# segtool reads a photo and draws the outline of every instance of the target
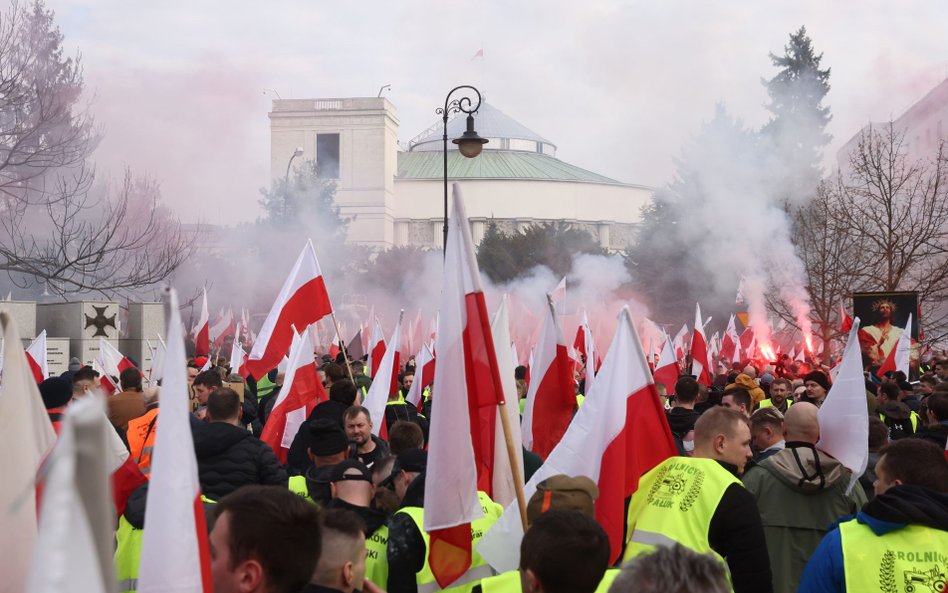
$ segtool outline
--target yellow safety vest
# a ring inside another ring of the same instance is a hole
[[[481,580],[481,585],[482,593],[522,593],[522,588],[519,570],[511,570],[495,576],[485,578]],[[612,583],[620,572],[620,568],[612,568],[606,570],[602,579],[596,589],[594,593],[607,593]]]
[[[867,526],[854,519],[839,525],[843,555],[846,591],[868,593],[876,592],[885,593],[893,592],[924,593],[943,591],[948,581],[948,532],[918,525],[912,525],[878,536]]]
[[[455,581],[445,590],[457,593],[469,593],[482,578],[493,575],[494,571],[486,561],[476,550],[477,545],[483,535],[499,518],[503,512],[503,506],[493,502],[484,492],[478,491],[478,497],[484,514],[483,518],[475,520],[471,525],[472,539],[472,560],[469,569]],[[424,510],[420,507],[405,507],[396,512],[409,515],[422,535],[425,546],[425,560],[423,568],[416,575],[417,593],[432,593],[442,590],[438,584],[429,564],[428,551],[430,547],[430,537],[423,527]]]
[[[682,457],[671,457],[643,475],[629,505],[627,530],[629,536],[623,560],[628,560],[662,545],[670,546],[676,542],[699,553],[713,552],[723,563],[723,558],[711,549],[708,534],[711,520],[726,489],[733,484],[743,485],[741,481],[713,459]]]
[[[758,409],[769,407],[774,407],[772,400],[768,398],[761,401],[758,407]],[[791,398],[788,398],[784,401],[787,405],[787,410],[792,405],[793,401]]]
[[[374,583],[383,589],[387,586],[388,572],[387,548],[388,536],[388,525],[382,525],[365,540],[367,553],[366,556],[366,567],[365,576]]]
[[[316,504],[310,495],[308,489],[305,476],[301,475],[290,476],[288,480],[288,489],[293,493],[314,504]]]
[[[143,530],[135,528],[124,516],[120,516],[116,533],[116,549],[114,555],[114,562],[119,593],[134,593],[137,589],[137,582],[143,537]]]
[[[910,421],[913,429],[913,433],[917,433],[917,427],[919,419],[918,413],[914,411],[910,411]],[[879,416],[882,421],[885,422],[886,418],[885,414],[879,412]]]

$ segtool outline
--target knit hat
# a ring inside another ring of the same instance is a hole
[[[595,515],[594,502],[599,497],[599,490],[596,484],[589,478],[585,476],[572,477],[562,474],[557,474],[537,484],[536,491],[527,504],[527,518],[528,524],[532,524],[540,514],[550,510],[571,510],[578,511],[591,517]]]
[[[322,457],[334,455],[343,452],[347,449],[349,444],[348,439],[339,424],[333,420],[323,419],[316,419],[309,423],[310,444],[309,449],[314,455]]]
[[[414,448],[410,448],[399,453],[393,466],[392,473],[394,475],[401,471],[416,473],[420,473],[426,471],[427,459],[427,452],[421,449]]]
[[[46,409],[50,409],[66,405],[72,397],[72,386],[70,381],[62,377],[51,377],[44,380],[39,386],[39,390],[43,400]]]
[[[354,459],[347,459],[333,466],[331,471],[329,480],[330,482],[349,481],[363,481],[372,482],[372,478],[370,470],[362,463],[358,460]],[[351,471],[352,470],[358,470],[358,473]]]
[[[814,370],[804,376],[804,383],[812,381],[820,385],[824,390],[829,391],[831,387],[828,377],[823,372]]]
[[[82,364],[78,357],[74,357],[69,360],[68,367],[69,371],[75,372],[81,369]]]

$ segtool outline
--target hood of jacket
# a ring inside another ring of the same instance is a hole
[[[948,532],[948,493],[941,493],[924,487],[912,485],[901,485],[893,487],[869,501],[858,516],[860,522],[866,523],[877,533],[891,530],[890,526],[874,524],[873,520],[899,525],[910,524],[922,525]]]
[[[840,462],[823,452],[815,449],[808,443],[788,442],[785,448],[761,462],[759,466],[798,492],[806,494],[817,494],[832,486],[839,480],[844,478],[848,479],[849,473]]]
[[[765,399],[765,394],[762,388],[758,385],[756,381],[747,374],[742,373],[737,375],[733,383],[726,386],[725,391],[733,387],[738,387],[746,389],[750,394],[752,399],[755,404]]]
[[[198,458],[205,458],[220,454],[226,451],[231,447],[242,440],[253,436],[246,429],[222,422],[206,423],[199,431],[192,431],[194,442],[195,453]]]
[[[700,415],[696,410],[677,407],[672,407],[666,414],[670,429],[674,433],[682,436],[694,428],[694,424]]]

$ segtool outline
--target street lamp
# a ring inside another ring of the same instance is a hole
[[[288,162],[285,175],[284,184],[284,200],[283,209],[284,221],[287,217],[288,197],[289,187],[288,182],[288,178],[291,166],[294,159],[303,155],[304,151],[302,147],[297,147],[294,151]]]
[[[458,145],[459,152],[466,158],[474,158],[480,154],[483,146],[488,140],[480,137],[474,129],[474,119],[473,114],[477,112],[481,103],[481,94],[475,87],[468,85],[461,85],[451,90],[446,97],[444,107],[436,109],[436,113],[442,115],[443,123],[443,163],[444,197],[443,246],[446,253],[446,247],[448,231],[448,188],[447,125],[450,114],[462,112],[467,114],[466,123],[466,130],[460,138],[453,139],[452,143]],[[463,89],[471,90],[476,96],[476,103],[472,105],[472,99],[464,92],[461,98],[452,100],[451,96],[456,92]]]

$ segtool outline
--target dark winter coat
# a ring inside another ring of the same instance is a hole
[[[277,459],[269,445],[252,436],[252,434],[243,428],[221,422],[207,423],[200,431],[194,431],[194,446],[198,464],[199,479],[203,495],[213,500],[217,500],[242,486],[255,484],[287,486],[287,474]]]
[[[411,517],[403,513],[397,513],[390,519],[387,555],[389,566],[389,576],[386,590],[390,593],[417,593],[416,573],[424,567],[426,550],[425,542],[422,534]],[[423,472],[411,482],[406,491],[401,507],[424,507],[425,474]]]

